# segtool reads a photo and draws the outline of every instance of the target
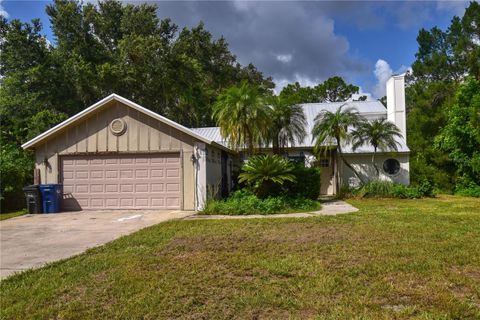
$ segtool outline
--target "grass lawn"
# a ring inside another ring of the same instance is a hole
[[[442,196],[436,199],[409,200],[379,199],[351,200],[352,204],[361,209],[358,213],[337,216],[302,218],[235,220],[202,220],[172,221],[148,228],[76,257],[8,278],[0,283],[1,319],[51,318],[71,319],[125,318],[132,319],[185,318],[190,319],[235,318],[402,319],[480,319],[480,199]]]
[[[8,213],[0,213],[0,221],[3,220],[9,219],[14,217],[23,215],[27,213],[27,211],[25,210],[19,210],[21,211],[17,211]]]

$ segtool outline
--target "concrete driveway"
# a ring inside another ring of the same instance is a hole
[[[191,211],[141,211],[135,210],[125,211],[87,211],[51,214],[26,215],[6,220],[0,222],[0,278],[4,278],[12,273],[34,267],[40,267],[46,263],[69,257],[83,252],[89,248],[103,244],[148,226],[172,219],[184,218],[195,213]]]

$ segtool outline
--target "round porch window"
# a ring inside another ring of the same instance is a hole
[[[390,175],[394,175],[398,173],[400,169],[400,164],[398,160],[394,159],[386,159],[383,164],[383,168],[384,172]]]
[[[115,135],[122,135],[126,130],[126,123],[123,119],[119,118],[115,119],[110,123],[110,128],[111,132]]]

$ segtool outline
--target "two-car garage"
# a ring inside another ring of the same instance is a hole
[[[156,154],[130,154],[108,155],[78,155],[61,157],[61,181],[64,195],[63,208],[67,210],[92,209],[181,209],[181,173],[180,154],[170,153],[158,153]]]

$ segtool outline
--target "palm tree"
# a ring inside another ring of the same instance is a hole
[[[280,154],[289,143],[293,147],[297,141],[301,143],[305,139],[307,122],[302,106],[291,103],[289,99],[283,98],[279,96],[272,96],[269,100],[271,109],[272,127],[271,134],[272,148],[273,154]]]
[[[375,161],[377,150],[379,149],[383,151],[397,151],[400,143],[395,139],[403,137],[398,127],[393,123],[384,118],[380,118],[372,121],[366,121],[362,123],[352,132],[353,140],[352,146],[354,151],[361,146],[368,143],[373,146],[374,151],[372,157],[372,163],[376,171],[378,177],[380,173]]]
[[[233,86],[227,89],[220,95],[213,107],[213,116],[220,128],[221,135],[229,140],[232,146],[237,149],[243,147],[248,149],[249,154],[253,154],[254,150],[263,140],[266,136],[271,122],[268,109],[261,94],[256,86],[250,85],[247,81],[243,81],[239,86]]]
[[[342,143],[347,142],[351,140],[351,134],[348,130],[349,127],[356,127],[366,120],[358,113],[358,112],[355,108],[351,107],[344,108],[346,104],[342,104],[335,112],[324,110],[317,115],[314,120],[315,122],[312,131],[312,138],[315,142],[314,147],[316,152],[327,151],[330,144],[335,143],[337,152],[342,161],[358,178],[363,185],[364,181],[360,175],[345,159],[342,150]]]

